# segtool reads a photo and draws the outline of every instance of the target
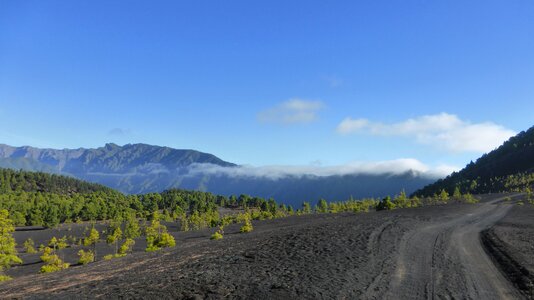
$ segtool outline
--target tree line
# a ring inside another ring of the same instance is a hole
[[[462,193],[480,194],[502,192],[522,192],[531,187],[534,183],[534,126],[528,130],[520,133],[518,135],[511,138],[500,147],[480,157],[476,162],[472,162],[459,172],[455,172],[443,179],[437,181],[413,193],[419,197],[428,196],[432,196],[441,192],[441,190],[445,190],[449,193],[453,193],[455,188],[458,187]]]

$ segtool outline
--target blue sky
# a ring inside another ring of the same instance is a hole
[[[533,125],[534,91],[534,2],[530,1],[9,1],[0,1],[0,143],[60,148],[97,147],[107,142],[122,144],[139,142],[205,151],[232,162],[257,166],[272,165],[298,165],[327,166],[408,158],[417,160],[432,168],[440,166],[462,166],[511,135]]]

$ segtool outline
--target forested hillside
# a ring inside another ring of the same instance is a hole
[[[292,211],[293,209],[277,203],[272,199],[268,200],[262,198],[243,195],[227,197],[215,195],[211,193],[173,189],[158,193],[151,193],[140,195],[125,195],[112,189],[96,184],[89,183],[68,177],[35,172],[17,171],[6,169],[0,169],[0,209],[6,209],[10,212],[11,218],[18,227],[26,225],[52,227],[64,222],[107,220],[109,219],[148,218],[156,211],[162,211],[165,219],[180,219],[190,222],[196,226],[207,226],[215,220],[219,220],[218,211],[220,207],[237,208],[257,208],[272,215],[280,211]]]
[[[31,172],[20,170],[17,171],[9,169],[0,168],[0,193],[18,192],[22,191],[27,192],[39,192],[54,193],[64,195],[79,193],[89,193],[99,191],[111,191],[111,189],[102,185],[82,181],[74,178],[41,172]]]
[[[476,162],[468,164],[465,168],[414,193],[419,196],[429,196],[438,193],[444,189],[451,194],[457,186],[463,192],[478,193],[476,194],[506,191],[522,191],[531,186],[534,182],[534,126],[528,130],[520,133],[516,136],[511,138],[497,149],[479,158]]]

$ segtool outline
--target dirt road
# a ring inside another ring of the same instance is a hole
[[[393,299],[445,299],[452,298],[475,299],[517,299],[522,297],[511,283],[502,275],[483,248],[479,234],[503,218],[512,206],[498,204],[503,198],[498,198],[489,202],[479,204],[474,212],[464,215],[460,215],[451,219],[412,230],[403,237],[400,247],[395,271],[389,286],[388,298]]]

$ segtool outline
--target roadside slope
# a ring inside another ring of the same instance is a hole
[[[532,226],[532,220],[534,220],[534,206],[530,205],[513,207],[507,215],[494,226],[489,229],[482,232],[482,240],[488,252],[505,275],[528,299],[534,299],[534,245],[532,241],[534,240],[534,226]]]

